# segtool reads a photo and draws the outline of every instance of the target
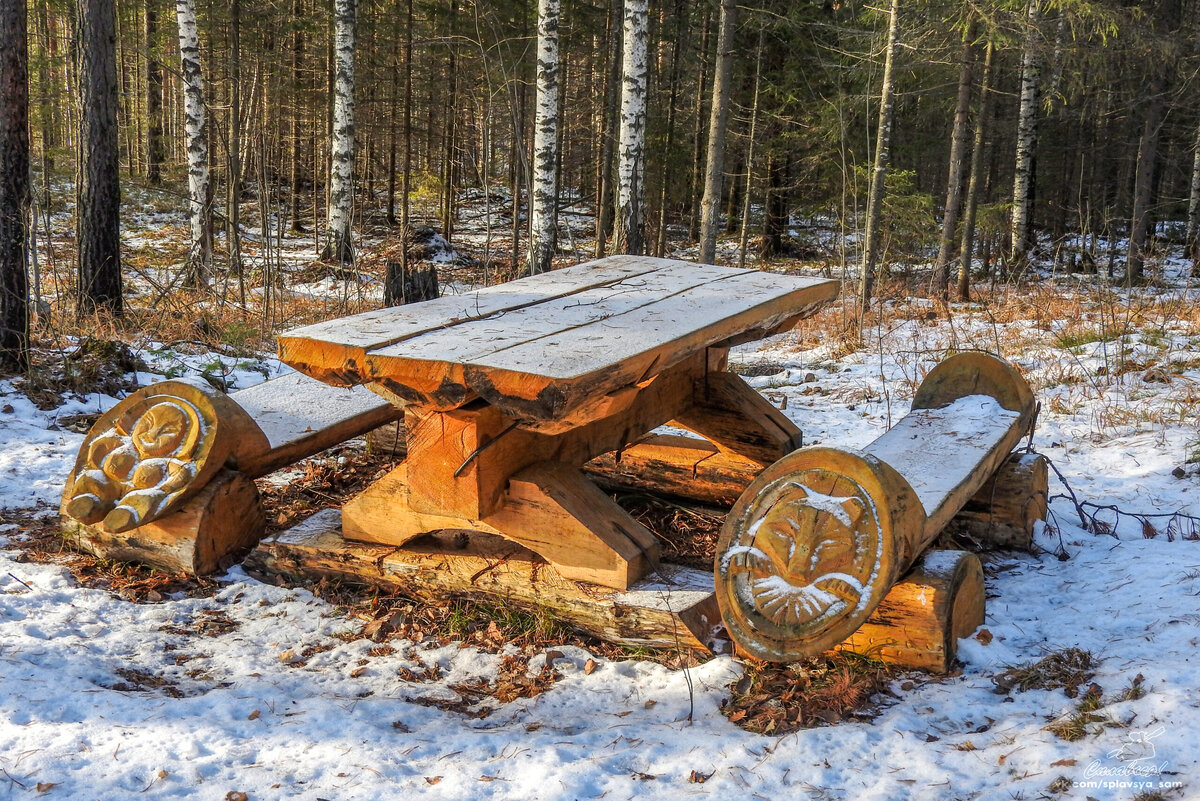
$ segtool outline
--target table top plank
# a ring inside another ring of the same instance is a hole
[[[292,329],[278,337],[279,358],[312,376],[331,383],[347,385],[365,382],[367,376],[360,371],[366,351],[383,348],[418,337],[426,333],[531,306],[664,269],[668,263],[662,260],[628,256],[614,256],[458,295],[449,295],[417,304],[390,307]]]
[[[332,383],[376,382],[403,399],[434,409],[451,409],[479,396],[517,417],[539,420],[559,419],[588,399],[644,381],[701,349],[764,336],[785,328],[836,297],[838,282],[627,255],[607,259],[450,298],[347,318],[291,331],[280,338],[281,358],[304,372]]]
[[[460,323],[424,334],[417,338],[369,351],[367,359],[374,373],[386,374],[390,360],[421,360],[489,366],[506,351],[537,352],[536,362],[526,362],[528,371],[553,377],[568,377],[556,366],[549,349],[564,337],[589,328],[593,330],[641,323],[640,317],[658,318],[673,314],[671,300],[731,277],[730,270],[709,265],[688,265],[686,270],[666,268],[591,287],[578,293]],[[755,271],[741,270],[739,276],[753,275]],[[689,321],[680,320],[681,327],[690,327]]]

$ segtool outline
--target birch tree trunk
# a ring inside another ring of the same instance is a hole
[[[5,0],[0,6],[0,366],[15,371],[23,371],[28,365],[28,326],[27,227],[31,199],[28,121],[29,93],[28,77],[27,10],[25,0]]]
[[[933,291],[944,300],[948,297],[949,267],[953,254],[957,224],[960,212],[964,181],[967,140],[969,132],[969,119],[971,88],[973,77],[973,54],[974,24],[970,24],[964,34],[964,40],[960,63],[959,79],[949,158],[949,171],[941,237],[938,255],[933,274]]]
[[[898,32],[899,0],[891,0],[889,11],[889,20],[874,159],[868,201],[859,291],[859,326],[869,306],[872,295],[875,272],[879,256],[880,230],[885,183],[889,164],[891,131],[894,117],[894,87],[893,68]]]
[[[116,29],[114,0],[78,0],[78,24],[79,82],[82,108],[88,112],[80,115],[80,158],[77,220],[79,308],[82,312],[101,309],[115,315],[122,314],[122,294],[119,243],[119,161],[117,116]]]
[[[185,132],[188,167],[190,246],[187,262],[188,283],[195,286],[207,284],[211,255],[212,240],[211,191],[209,164],[208,125],[205,103],[195,0],[176,0],[176,13],[179,35],[184,102]]]
[[[617,240],[615,250],[622,253],[638,255],[644,253],[644,186],[648,59],[648,0],[624,0],[623,65],[617,177]]]
[[[1030,221],[1033,201],[1034,159],[1037,146],[1042,59],[1040,48],[1040,23],[1042,16],[1037,0],[1029,0],[1022,60],[1011,226],[1010,263],[1015,267],[1027,261],[1030,242]]]
[[[331,154],[326,242],[322,255],[323,260],[346,264],[353,262],[351,231],[355,127],[354,122],[354,60],[356,13],[356,0],[334,0],[334,56],[335,66],[332,119]]]
[[[722,0],[721,5],[711,111],[710,118],[703,198],[701,204],[698,262],[711,264],[715,262],[716,239],[719,226],[719,211],[722,198],[725,142],[726,136],[736,22],[737,5],[735,0]]]
[[[530,221],[529,254],[529,271],[535,274],[549,271],[556,246],[556,221],[559,114],[559,0],[538,0],[538,40],[533,167],[532,183],[533,187]]]
[[[969,284],[974,242],[976,214],[983,181],[983,159],[987,122],[990,112],[992,66],[994,50],[993,43],[989,41],[986,47],[980,86],[980,99],[977,107],[975,129],[971,159],[969,184],[965,201],[957,290],[959,300],[965,302],[969,300]]]

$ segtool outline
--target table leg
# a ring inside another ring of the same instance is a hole
[[[714,443],[720,451],[748,458],[765,468],[802,445],[802,435],[800,429],[738,375],[730,372],[711,372],[697,380],[692,405],[674,418],[677,424],[702,436]]]
[[[447,413],[411,410],[406,416],[407,461],[343,507],[343,530],[347,539],[397,545],[434,530],[460,529],[492,532],[528,547],[548,561],[564,576],[625,590],[657,562],[659,547],[653,536],[585,477],[580,466],[598,454],[620,449],[679,414],[693,402],[695,382],[705,374],[706,356],[702,353],[612,397],[597,398],[591,408],[609,410],[596,419],[580,418],[571,429],[531,430],[482,401]]]

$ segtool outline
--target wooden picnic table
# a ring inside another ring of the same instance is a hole
[[[722,451],[767,466],[799,445],[800,432],[786,417],[726,367],[729,347],[789,329],[837,296],[838,282],[642,257],[618,256],[416,305],[379,310],[292,330],[279,338],[280,359],[308,375],[336,385],[364,384],[405,409],[406,461],[343,508],[343,534],[349,540],[399,545],[429,532],[455,529],[490,532],[521,544],[549,561],[566,577],[625,590],[654,564],[660,551],[654,537],[586,478],[579,467],[598,455],[622,449],[656,427],[672,422],[711,440]]]

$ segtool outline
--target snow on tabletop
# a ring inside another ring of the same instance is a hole
[[[987,453],[1012,426],[1020,414],[1002,408],[992,396],[973,395],[961,398],[942,408],[912,410],[864,450],[894,468],[912,486],[928,515],[932,514],[953,490],[968,477]]]
[[[1059,775],[1077,783],[1064,798],[1129,801],[1141,790],[1131,784],[1181,781],[1184,790],[1166,798],[1191,799],[1200,794],[1200,698],[1197,694],[1197,646],[1200,642],[1200,542],[1144,537],[1138,522],[1124,518],[1111,538],[1078,529],[1072,505],[1058,498],[1037,543],[1068,555],[994,555],[987,560],[987,636],[959,641],[962,675],[936,681],[901,673],[875,719],[769,737],[746,733],[719,711],[740,668],[730,657],[715,658],[685,673],[640,660],[610,661],[565,645],[554,665],[563,677],[542,695],[500,706],[481,720],[417,703],[417,699],[457,699],[453,686],[495,677],[501,657],[452,643],[444,648],[392,640],[392,654],[371,655],[377,643],[340,637],[363,624],[303,591],[265,585],[234,569],[213,598],[170,597],[157,604],[132,604],[102,590],[79,588],[64,567],[21,561],[20,550],[0,550],[0,797],[125,801],[130,798],[220,800],[237,791],[253,799],[547,799],[803,798],[863,801],[1042,798]],[[1064,350],[1031,347],[1019,357],[1044,406],[1034,444],[1050,456],[1083,499],[1139,511],[1200,513],[1195,470],[1173,478],[1196,434],[1194,417],[1164,416],[1165,422],[1097,425],[1117,397],[1142,413],[1170,412],[1200,375],[1194,366],[1165,384],[1109,378],[1102,396],[1087,382],[1059,380],[1080,359]],[[862,448],[905,411],[916,383],[950,341],[987,344],[997,329],[993,319],[963,313],[950,327],[914,321],[891,331],[885,352],[838,353],[834,342],[804,350],[786,335],[743,353],[787,366],[794,378],[770,387],[811,442]],[[54,504],[82,436],[53,428],[66,411],[38,412],[10,385],[0,384],[0,508]],[[1097,712],[1118,725],[1094,725],[1083,739],[1068,743],[1045,729],[1051,719],[1074,713],[1077,704],[1060,690],[997,694],[992,679],[1004,669],[1070,646],[1092,651],[1106,706]],[[1116,700],[1138,673],[1144,677],[1145,698]],[[208,636],[192,634],[203,620],[228,618],[230,625]],[[439,666],[436,681],[404,680],[402,670],[422,673],[421,664]],[[1154,759],[1132,762],[1127,753],[1137,743],[1153,745]],[[116,400],[93,398],[69,407],[92,412]],[[137,686],[136,676],[161,677],[174,687]],[[0,537],[21,537],[5,519]],[[1025,320],[1003,330],[1036,332]],[[704,784],[688,783],[691,772],[711,776]]]

